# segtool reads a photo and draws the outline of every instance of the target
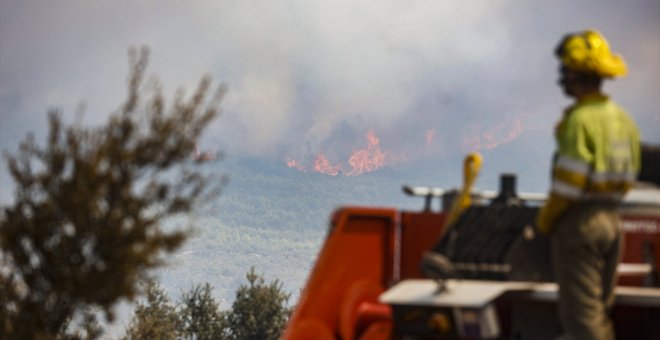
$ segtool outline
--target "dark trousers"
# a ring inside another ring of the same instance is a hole
[[[564,337],[570,339],[614,339],[614,330],[607,313],[614,301],[614,288],[616,281],[616,270],[622,251],[622,237],[621,224],[615,204],[603,203],[584,203],[571,208],[556,222],[551,237],[551,243],[553,267],[559,287],[559,317],[564,330]]]

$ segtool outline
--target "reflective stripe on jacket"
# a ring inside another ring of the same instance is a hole
[[[551,191],[548,199],[537,220],[537,227],[544,232],[548,232],[558,217],[575,201],[620,201],[633,184],[640,169],[640,139],[638,130],[634,122],[624,110],[606,97],[600,94],[587,97],[567,109],[563,119],[557,129],[558,148],[553,165]]]

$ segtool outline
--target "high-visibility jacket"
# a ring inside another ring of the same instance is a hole
[[[625,111],[603,94],[594,94],[580,100],[565,111],[563,119],[557,128],[556,134],[558,146],[553,163],[551,188],[549,197],[537,219],[537,228],[542,232],[549,232],[556,221],[571,205],[577,202],[603,201],[612,202],[620,202],[625,194],[632,186],[640,169],[640,138],[638,129],[634,122]]]

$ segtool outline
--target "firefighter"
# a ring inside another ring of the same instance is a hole
[[[565,336],[570,339],[614,339],[614,331],[607,313],[614,300],[613,291],[616,279],[616,269],[620,257],[622,241],[621,223],[617,211],[623,197],[633,184],[640,167],[639,132],[633,120],[622,108],[601,91],[602,82],[607,79],[624,76],[628,71],[621,56],[611,53],[607,41],[598,31],[590,30],[565,36],[554,51],[560,62],[560,75],[559,84],[565,94],[575,100],[565,111],[555,131],[557,146],[552,168],[552,180],[549,198],[537,217],[536,226],[539,232],[550,234],[553,267],[559,288],[558,312]]]

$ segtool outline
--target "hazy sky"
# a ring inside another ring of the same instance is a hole
[[[216,82],[227,82],[229,89],[222,118],[213,123],[201,144],[206,148],[278,159],[301,159],[322,152],[338,160],[354,149],[366,145],[365,134],[371,130],[379,137],[383,150],[402,159],[418,157],[438,157],[506,143],[529,162],[547,163],[553,145],[551,128],[568,102],[556,85],[557,64],[551,52],[564,33],[595,27],[606,35],[614,51],[622,54],[629,65],[629,77],[606,84],[606,91],[630,111],[639,124],[645,141],[660,144],[660,0],[600,1],[571,1],[473,0],[451,1],[339,0],[329,1],[307,0],[260,1],[224,0],[57,0],[0,0],[0,149],[13,150],[29,130],[36,133],[38,142],[44,139],[46,109],[60,107],[66,120],[72,120],[78,103],[86,102],[85,123],[98,123],[122,103],[126,90],[128,47],[148,44],[152,52],[150,71],[159,75],[168,94],[182,84],[191,90],[203,74],[210,74]],[[7,182],[5,166],[0,169],[0,184]]]

